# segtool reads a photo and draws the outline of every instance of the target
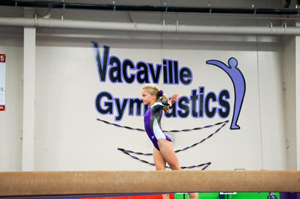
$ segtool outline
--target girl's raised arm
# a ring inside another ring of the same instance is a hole
[[[175,95],[174,93],[172,97],[168,102],[169,106],[172,107],[172,106],[179,98],[179,96],[176,92]]]

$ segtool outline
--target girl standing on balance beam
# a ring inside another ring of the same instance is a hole
[[[181,170],[178,159],[174,151],[172,143],[170,138],[162,132],[161,126],[162,110],[163,110],[167,113],[169,110],[169,106],[172,107],[173,103],[175,103],[179,98],[178,94],[174,94],[170,100],[168,100],[167,96],[163,94],[163,91],[158,89],[155,85],[148,85],[143,88],[141,94],[142,92],[142,100],[144,104],[149,106],[144,116],[144,123],[147,134],[154,146],[153,149],[153,156],[155,165],[157,170],[165,170],[167,162],[172,170]],[[198,199],[198,193],[189,193],[190,199]],[[163,194],[163,199],[169,199],[169,194]]]

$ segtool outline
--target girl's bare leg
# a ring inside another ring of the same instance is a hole
[[[165,170],[166,168],[166,162],[162,155],[160,151],[158,151],[154,146],[153,151],[153,155],[154,161],[156,168],[156,170]],[[169,194],[162,194],[163,198],[164,199],[169,199]]]
[[[175,152],[174,153],[173,145],[170,141],[162,139],[160,140],[158,140],[158,144],[160,151],[160,155],[161,153],[162,157],[168,164],[171,168],[173,170],[181,170],[181,167],[179,166],[179,162]],[[193,199],[198,199],[198,193],[189,193],[190,198]],[[156,150],[159,152],[157,149]],[[154,156],[154,153],[153,154]]]

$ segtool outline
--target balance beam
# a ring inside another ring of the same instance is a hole
[[[0,197],[20,197],[81,196],[95,195],[99,196],[118,195],[127,195],[184,192],[300,192],[300,171],[72,171],[60,171],[58,172],[0,172]]]

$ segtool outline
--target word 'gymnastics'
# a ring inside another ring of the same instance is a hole
[[[181,96],[178,101],[174,103],[170,109],[169,113],[165,113],[167,118],[180,116],[179,117],[183,118],[187,118],[190,114],[194,118],[202,118],[206,116],[208,118],[212,118],[218,115],[222,118],[228,118],[230,111],[230,102],[229,104],[230,96],[229,91],[224,89],[219,92],[219,94],[212,92],[205,93],[205,87],[202,86],[197,89],[193,89],[190,96]],[[99,93],[95,101],[95,105],[98,112],[103,115],[113,115],[115,112],[115,121],[120,121],[124,115],[128,110],[128,116],[141,116],[141,114],[145,113],[149,106],[144,105],[141,99],[137,98],[125,98],[121,99],[117,97],[115,97],[110,93],[105,91]]]

